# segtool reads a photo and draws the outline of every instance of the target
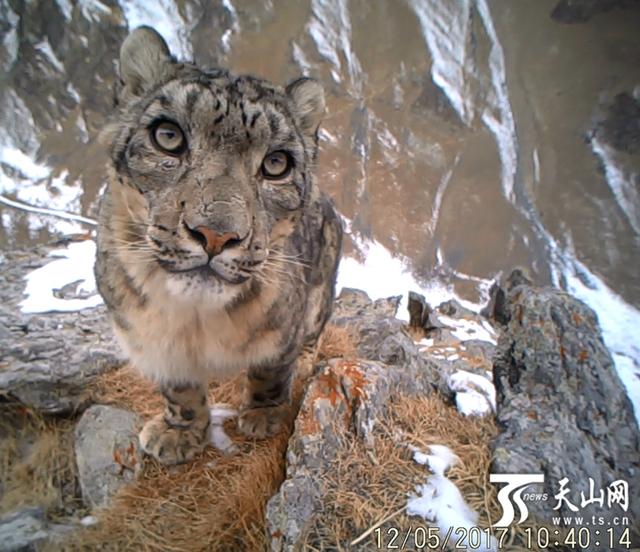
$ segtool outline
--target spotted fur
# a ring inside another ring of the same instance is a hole
[[[302,346],[315,343],[330,313],[342,235],[340,221],[330,200],[319,191],[314,179],[318,126],[325,108],[322,89],[314,80],[302,78],[283,88],[251,76],[238,76],[221,69],[206,70],[173,59],[163,39],[152,28],[140,27],[125,40],[120,53],[120,81],[114,122],[103,134],[110,148],[108,187],[101,204],[96,273],[98,287],[113,316],[117,335],[135,367],[160,385],[168,402],[164,413],[146,425],[140,437],[145,450],[167,464],[188,460],[205,445],[209,419],[203,392],[209,379],[247,370],[247,384],[239,427],[251,436],[263,437],[278,431],[287,415],[291,375]],[[277,178],[265,168],[285,166],[290,170]],[[165,145],[179,144],[174,150],[165,150]]]

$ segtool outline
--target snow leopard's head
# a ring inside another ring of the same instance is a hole
[[[133,31],[122,45],[120,56],[120,85],[117,95],[118,117],[105,133],[111,145],[113,186],[127,203],[125,220],[111,223],[128,225],[128,256],[137,257],[140,263],[158,264],[166,273],[179,293],[204,286],[223,292],[250,280],[291,233],[302,217],[312,185],[313,164],[317,153],[317,131],[325,106],[322,88],[313,79],[301,78],[283,88],[251,76],[236,76],[222,69],[207,70],[176,60],[159,34],[148,26]]]

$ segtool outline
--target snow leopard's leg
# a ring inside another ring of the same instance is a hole
[[[202,451],[209,442],[210,413],[206,395],[206,386],[199,384],[189,385],[163,385],[161,389],[165,400],[165,408],[163,413],[153,418],[145,424],[139,436],[142,449],[162,463],[168,465],[183,463],[191,460]]]
[[[243,403],[240,413],[238,425],[240,430],[250,437],[263,438],[277,434],[288,425],[291,415],[291,382],[295,367],[295,362],[282,366],[253,368],[249,370],[244,393]]]

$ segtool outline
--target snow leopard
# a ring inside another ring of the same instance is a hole
[[[139,434],[142,450],[165,465],[191,461],[209,443],[210,423],[207,382],[243,372],[245,381],[237,427],[248,436],[264,439],[284,429],[291,414],[291,380],[301,350],[316,343],[331,312],[342,239],[341,219],[330,199],[318,187],[314,173],[318,152],[318,129],[325,110],[324,90],[316,80],[304,76],[282,87],[251,75],[238,75],[221,68],[206,68],[175,59],[161,35],[149,26],[133,30],[121,45],[113,120],[102,134],[108,147],[107,186],[100,205],[95,272],[98,289],[113,319],[115,332],[132,365],[157,384],[165,399],[164,411],[146,423]]]

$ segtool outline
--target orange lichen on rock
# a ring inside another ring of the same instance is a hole
[[[341,361],[338,366],[343,371],[344,377],[349,379],[350,385],[348,386],[348,390],[353,399],[360,400],[368,398],[368,395],[366,390],[366,386],[369,382],[356,362],[348,361]]]
[[[367,398],[366,386],[369,382],[363,373],[359,362],[354,360],[336,359],[323,368],[323,372],[316,377],[308,388],[304,401],[305,405],[298,415],[298,428],[303,434],[308,435],[319,433],[323,426],[323,420],[319,420],[318,416],[328,417],[327,409],[332,410],[331,418],[335,420],[341,419],[346,426],[350,423],[354,410],[359,402]]]
[[[338,401],[344,401],[344,396],[341,390],[339,373],[327,366],[322,374],[317,377],[311,388],[316,394],[316,398],[325,398],[330,401],[331,405],[335,407]]]

